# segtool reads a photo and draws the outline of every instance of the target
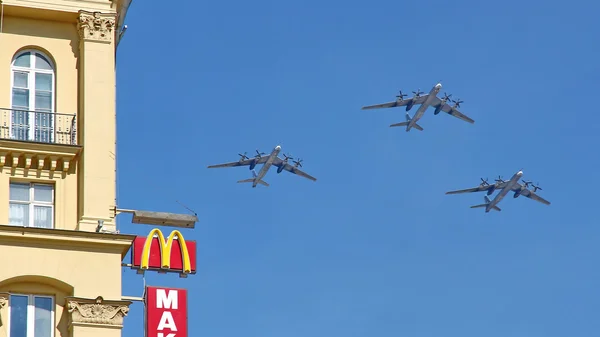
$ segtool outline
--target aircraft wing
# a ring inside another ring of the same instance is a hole
[[[445,102],[441,110],[464,121],[468,122],[472,124],[474,123],[474,120],[470,118],[451,106],[446,103]],[[439,106],[442,102],[438,97],[434,97],[433,101],[431,105],[431,106],[435,107]]]
[[[550,202],[546,200],[534,193],[534,192],[527,189],[526,189],[522,191],[521,194],[522,195],[533,200],[537,201],[546,205],[550,205]]]
[[[316,181],[317,179],[304,172],[298,168],[289,164],[278,157],[274,160],[272,165],[277,167],[279,168],[283,166],[283,170],[285,170],[294,174],[304,177],[313,181]]]
[[[397,101],[379,104],[367,106],[362,107],[362,110],[372,109],[387,108],[405,106],[409,104],[410,102],[414,100],[414,104],[421,104],[425,101],[429,94],[425,94],[415,99],[414,97],[408,98],[401,101],[397,100]]]
[[[490,185],[486,185],[484,186],[480,185],[477,187],[471,188],[446,192],[446,194],[454,194],[467,193],[478,192],[487,191],[490,187]],[[494,185],[496,185],[495,189],[498,190],[502,189],[506,184],[505,182],[501,183],[497,183]]]
[[[269,156],[264,156],[257,159],[258,158],[252,158],[244,160],[215,165],[208,166],[208,168],[217,168],[230,167],[245,166],[250,165],[254,162],[256,164],[263,164],[267,161],[268,157]]]

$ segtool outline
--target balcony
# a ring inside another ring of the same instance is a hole
[[[77,145],[76,130],[76,114],[71,114],[51,113],[45,112],[9,109],[0,108],[0,139],[45,143],[52,144]]]
[[[46,170],[53,172],[57,170],[65,172],[72,172],[71,168],[82,147],[77,146],[76,123],[76,115],[14,109],[0,108],[0,167],[9,166],[13,168],[21,168],[27,170],[33,169],[40,172]]]

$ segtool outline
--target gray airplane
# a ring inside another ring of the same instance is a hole
[[[482,182],[478,187],[460,190],[446,192],[446,194],[452,194],[487,191],[487,195],[484,196],[485,203],[477,205],[471,206],[471,208],[480,208],[485,207],[485,211],[486,213],[492,210],[501,211],[501,209],[496,206],[510,191],[514,191],[514,199],[521,195],[550,206],[550,202],[535,194],[538,189],[541,190],[541,188],[528,181],[523,181],[523,185],[518,181],[523,175],[522,169],[512,176],[509,181],[505,181],[500,177],[497,179],[495,184],[490,184],[485,180],[481,178]],[[491,201],[488,196],[492,194],[496,190],[501,190]],[[533,191],[528,189],[529,184],[533,187]]]
[[[252,187],[255,188],[258,183],[268,187],[270,185],[261,179],[264,177],[271,166],[278,166],[277,173],[280,173],[285,170],[298,175],[309,179],[316,182],[316,178],[313,177],[300,170],[298,167],[302,167],[301,159],[293,161],[294,165],[287,164],[289,159],[295,159],[285,154],[284,155],[285,160],[278,157],[281,148],[278,144],[268,156],[262,156],[266,153],[262,153],[256,150],[257,154],[252,158],[247,157],[246,154],[239,154],[241,157],[240,161],[208,166],[208,168],[234,167],[239,166],[244,166],[248,165],[253,174],[253,178],[238,181],[238,183],[244,183],[251,182],[253,183]],[[258,174],[256,173],[254,169],[257,164],[264,164]]]
[[[437,95],[442,87],[441,83],[437,83],[430,91],[429,94],[421,95],[420,89],[415,92],[413,97],[407,99],[403,99],[404,95],[401,90],[396,101],[380,104],[362,107],[363,110],[406,106],[406,122],[403,122],[390,125],[390,127],[405,126],[407,133],[413,127],[418,130],[423,131],[423,128],[416,123],[430,106],[435,108],[434,115],[438,115],[441,110],[460,119],[473,124],[475,121],[468,117],[457,110],[463,102],[460,99],[456,100],[450,100],[451,95],[446,95],[444,92],[444,96],[441,100]],[[411,120],[408,112],[413,106],[420,104],[419,108]],[[445,103],[449,100],[456,104],[452,106]]]

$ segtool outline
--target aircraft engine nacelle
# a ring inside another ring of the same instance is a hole
[[[412,99],[411,102],[407,104],[406,109],[406,111],[408,111],[413,107],[414,103],[414,102]]]
[[[281,173],[283,171],[284,167],[284,165],[281,165],[279,168],[278,166],[277,173]]]
[[[435,115],[439,114],[439,113],[441,110],[443,106],[443,104],[441,104],[435,109],[434,114]]]
[[[520,196],[522,194],[518,191],[515,192],[513,197],[516,198]]]
[[[495,185],[494,185],[490,186],[490,187],[487,192],[487,195],[491,195],[495,190],[496,189]]]
[[[256,161],[252,161],[249,166],[249,170],[253,170],[254,169],[256,165]]]

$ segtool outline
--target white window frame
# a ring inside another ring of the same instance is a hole
[[[10,336],[11,326],[11,310],[12,304],[10,300],[10,296],[25,296],[28,298],[27,313],[27,337],[34,337],[35,330],[35,298],[48,298],[52,301],[51,309],[52,307],[51,314],[50,324],[51,328],[50,337],[55,337],[55,297],[50,295],[27,294],[15,293],[10,293],[9,296],[8,314],[7,317],[8,318],[7,331],[6,332],[8,337],[14,337]]]
[[[34,206],[38,206],[51,207],[51,225],[50,229],[55,227],[54,219],[55,221],[55,185],[53,184],[34,182],[27,182],[11,181],[9,184],[9,192],[10,190],[10,186],[14,184],[29,185],[29,200],[27,201],[13,200],[9,198],[9,206],[14,203],[15,204],[28,205],[29,218],[29,222],[25,227],[34,227]],[[48,186],[52,187],[52,201],[48,202],[34,201],[34,185],[41,185]]]
[[[28,74],[28,85],[29,95],[28,110],[33,112],[29,113],[29,130],[28,139],[25,140],[35,141],[35,115],[34,111],[36,111],[35,102],[35,73],[49,74],[52,75],[51,88],[51,114],[55,114],[55,99],[56,95],[55,70],[56,68],[50,57],[46,54],[36,49],[26,49],[15,54],[11,62],[10,89],[10,106],[13,110],[13,100],[14,78],[16,72],[23,72]],[[34,63],[36,58],[36,54],[38,54],[47,60],[52,70],[40,69],[36,69]],[[30,63],[29,67],[14,66],[14,64],[18,57],[26,53],[30,53]],[[54,125],[52,125],[52,131],[50,134],[51,140],[49,141],[54,142]],[[11,117],[10,138],[14,139],[12,124],[12,117]],[[55,123],[54,118],[51,124]]]

